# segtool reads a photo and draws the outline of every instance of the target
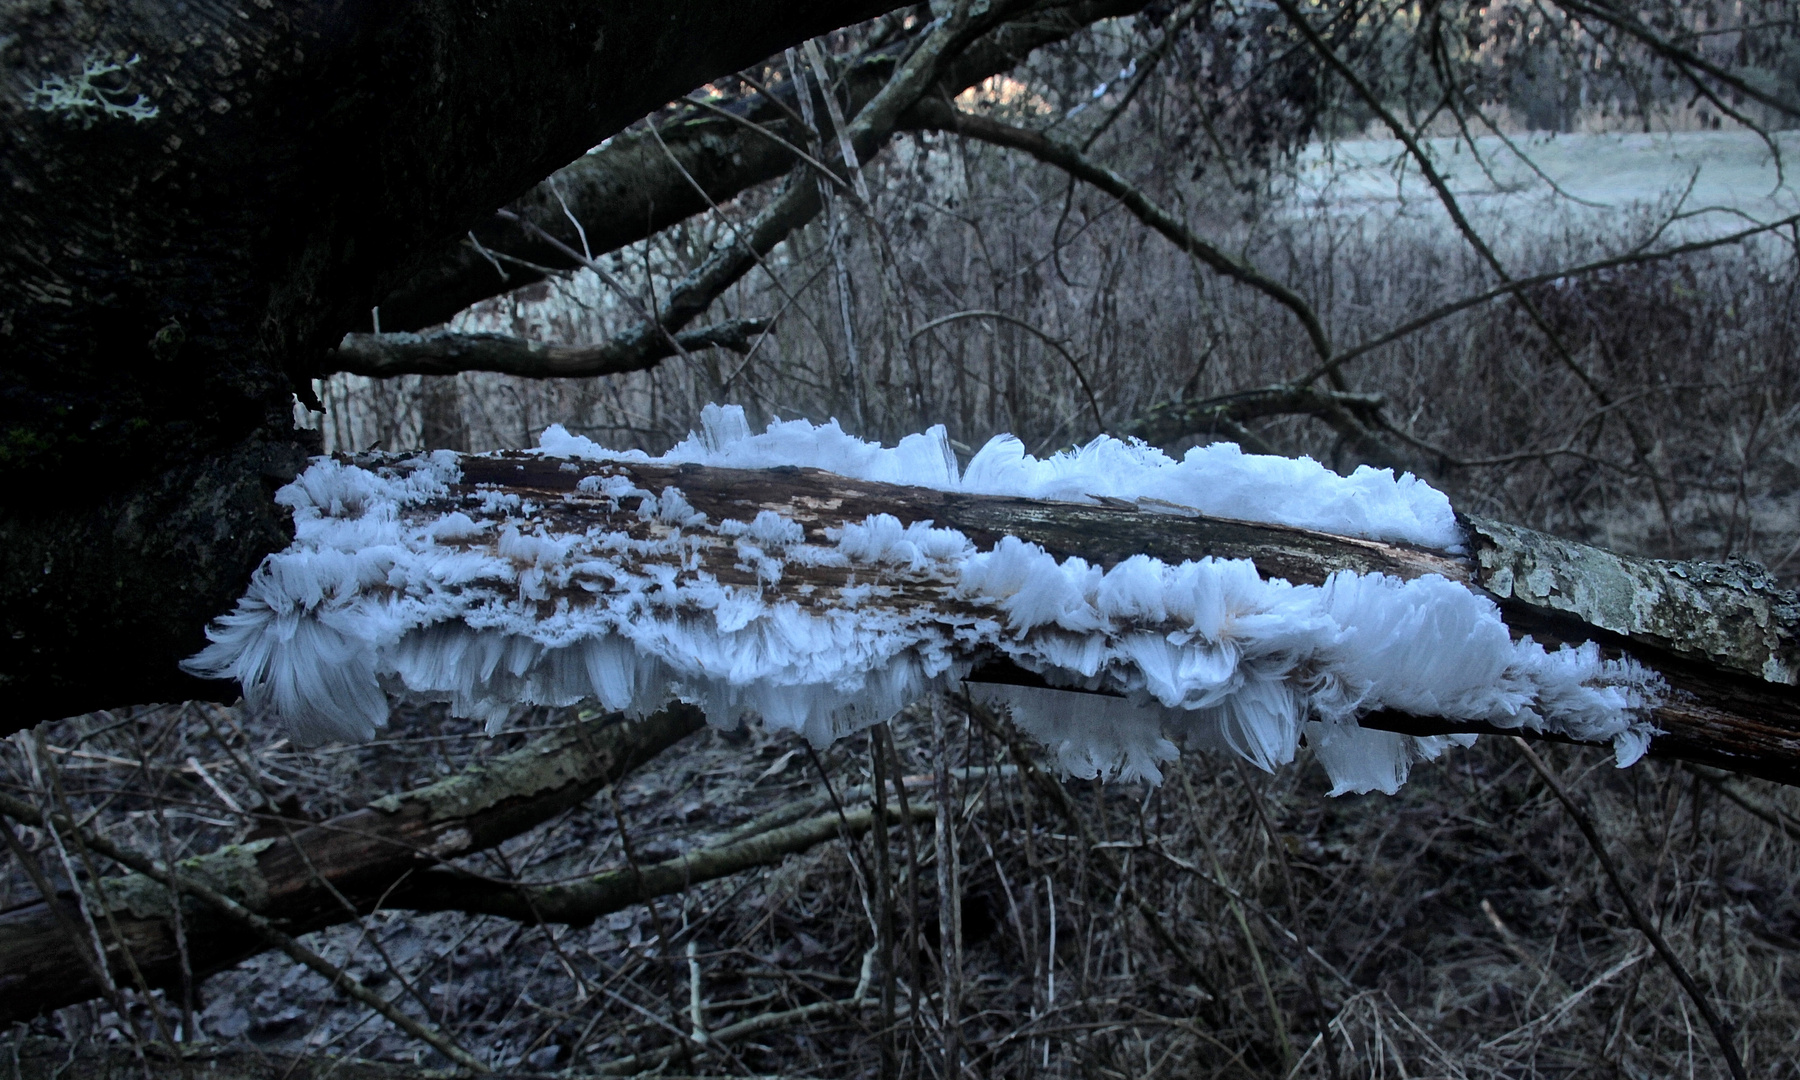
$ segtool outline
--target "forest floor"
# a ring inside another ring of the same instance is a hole
[[[1205,754],[1186,753],[1159,787],[1064,780],[1067,802],[1017,768],[1001,724],[947,700],[960,902],[940,906],[933,826],[891,830],[885,875],[870,838],[832,839],[783,861],[572,926],[531,927],[493,916],[387,911],[308,937],[314,946],[499,1070],[510,1073],[873,1076],[943,1075],[945,1042],[954,1035],[970,1076],[1723,1076],[1711,1034],[1623,910],[1576,826],[1510,743],[1491,739],[1418,767],[1399,795],[1326,798],[1323,771],[1305,758],[1273,776]],[[1603,751],[1555,747],[1551,763],[1586,800],[1629,885],[1695,979],[1733,1024],[1752,1076],[1800,1077],[1800,797],[1790,790],[1652,760],[1618,771]],[[867,806],[871,739],[859,735],[815,755],[794,735],[704,730],[571,812],[467,863],[485,873],[543,882],[631,864],[705,847],[771,810]],[[280,954],[263,954],[194,987],[189,1049],[212,1075],[388,1076],[449,1063]],[[128,717],[81,717],[43,732],[55,758],[73,800],[95,800],[103,832],[145,844],[157,795],[105,799],[146,767],[164,779],[161,814],[194,852],[241,837],[250,827],[195,777],[191,758],[241,804],[252,792],[193,709],[146,709]],[[438,778],[571,717],[538,710],[494,740],[435,711],[401,710],[384,737],[366,746],[294,750],[271,724],[238,715],[216,729],[307,817],[324,817]],[[0,1037],[0,1060],[21,1060],[24,1075],[133,1075],[131,1040],[155,1041],[149,1009],[138,999],[129,1023],[100,1001],[59,1010]],[[928,803],[935,745],[925,713],[916,710],[891,725],[909,791]],[[896,950],[892,984],[869,958],[885,895],[893,899]],[[961,1004],[944,1023],[943,916],[960,921],[961,949],[950,935]],[[35,898],[15,866],[7,903]],[[180,1027],[181,993],[156,1003]]]

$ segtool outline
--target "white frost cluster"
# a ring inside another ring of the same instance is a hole
[[[702,429],[661,457],[610,450],[554,425],[541,436],[539,451],[551,456],[598,461],[621,460],[703,464],[735,468],[810,467],[857,479],[987,495],[1006,495],[1091,503],[1109,499],[1131,501],[1147,509],[1293,526],[1341,535],[1406,543],[1443,550],[1458,550],[1462,537],[1447,497],[1415,477],[1364,466],[1344,478],[1311,459],[1244,454],[1234,443],[1218,443],[1191,449],[1178,462],[1148,444],[1103,436],[1082,447],[1041,459],[1028,455],[1017,437],[1002,434],[989,441],[960,473],[941,425],[904,438],[890,449],[844,433],[835,420],[818,427],[804,420],[772,422],[764,433],[752,434],[742,408],[709,406],[702,413]]]
[[[371,470],[320,458],[277,496],[296,516],[295,544],[266,560],[237,609],[208,631],[213,644],[187,664],[196,675],[238,678],[251,702],[273,708],[303,739],[366,738],[386,720],[389,696],[449,702],[454,712],[499,725],[516,704],[599,704],[642,714],[680,697],[728,727],[750,718],[824,743],[882,719],[928,691],[955,683],[981,661],[1001,657],[1065,690],[970,682],[976,695],[1004,703],[1074,774],[1156,779],[1180,742],[1232,751],[1266,770],[1291,761],[1303,735],[1331,775],[1334,793],[1397,790],[1411,764],[1466,738],[1417,738],[1358,726],[1357,719],[1381,708],[1613,742],[1621,766],[1643,754],[1659,680],[1632,660],[1605,661],[1592,646],[1547,651],[1529,639],[1513,642],[1492,601],[1442,577],[1403,580],[1341,571],[1319,587],[1262,579],[1250,561],[1206,558],[1172,565],[1140,555],[1103,569],[1008,536],[984,552],[960,532],[879,514],[813,535],[772,509],[745,520],[710,521],[674,486],[645,491],[617,465],[797,466],[944,490],[1068,500],[1125,499],[1147,508],[1262,521],[1447,549],[1460,539],[1446,499],[1416,479],[1368,469],[1340,478],[1313,462],[1245,455],[1230,445],[1196,449],[1177,462],[1150,447],[1106,438],[1042,461],[1010,437],[993,439],[961,473],[940,427],[886,448],[848,436],[835,423],[777,422],[753,435],[740,408],[707,407],[701,431],[660,457],[608,450],[553,426],[536,453],[585,474],[565,500],[604,524],[560,532],[520,493],[462,485],[458,456],[442,452]]]

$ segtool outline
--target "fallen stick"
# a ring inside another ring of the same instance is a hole
[[[417,911],[453,911],[497,915],[522,922],[585,925],[602,916],[657,897],[679,893],[687,887],[778,862],[841,835],[857,836],[873,827],[873,809],[866,806],[839,813],[833,811],[717,846],[699,848],[660,862],[609,870],[576,881],[541,884],[503,882],[467,874],[454,867],[443,867],[416,874],[390,897],[386,906]],[[913,820],[933,820],[934,806],[914,803],[910,807]],[[890,820],[901,820],[897,805],[886,809]]]

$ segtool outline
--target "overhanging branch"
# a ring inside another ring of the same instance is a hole
[[[1245,424],[1253,420],[1294,415],[1315,417],[1331,427],[1360,462],[1382,467],[1418,470],[1417,464],[1396,451],[1378,434],[1389,427],[1382,412],[1386,401],[1382,395],[1320,390],[1304,385],[1280,385],[1203,398],[1177,399],[1156,403],[1142,416],[1119,428],[1118,435],[1137,437],[1154,444],[1167,444],[1192,435],[1222,434],[1255,453],[1275,452]]]
[[[544,345],[496,335],[349,335],[338,348],[336,369],[364,375],[444,374],[462,370],[490,370],[531,377],[611,374],[648,368],[681,349],[722,345],[747,351],[749,334],[762,329],[756,320],[739,320],[701,331],[681,331],[795,230],[810,222],[822,209],[820,190],[803,168],[753,220],[715,248],[673,287],[653,326],[643,323],[600,345],[581,347]],[[900,115],[939,82],[946,70],[999,17],[992,13],[967,19],[955,19],[930,31],[897,65],[865,64],[888,75],[847,126],[846,140],[864,160],[889,139]],[[582,220],[558,176],[545,183],[556,212],[546,224],[543,207],[502,211],[496,221],[517,230],[531,242],[530,262],[556,267],[590,263],[591,256],[619,245],[605,235],[572,237],[580,250],[558,235]],[[662,166],[674,174],[687,195],[709,206],[718,197],[662,134],[660,146],[654,132],[650,140]],[[606,150],[569,168],[588,170]],[[480,255],[487,275],[496,272],[485,249]],[[516,266],[520,258],[494,241]],[[834,169],[842,166],[836,158],[822,164]],[[779,147],[790,161],[792,153],[783,142]]]
[[[798,163],[788,146],[746,124],[694,106],[660,122],[656,132],[625,133],[553,174],[508,209],[574,248],[583,247],[568,216],[580,221],[594,255],[617,250],[790,172]],[[471,240],[458,240],[380,302],[382,324],[398,330],[418,330],[443,322],[470,305],[540,280],[542,274],[514,263],[503,277],[489,256],[495,254],[555,269],[572,269],[577,264],[519,224],[496,220],[475,228]],[[1080,0],[1035,7],[985,32],[950,56],[934,81],[947,97],[1012,67],[1036,49],[1067,38],[1099,20],[1132,14],[1143,6],[1143,0]],[[880,44],[844,64],[840,89],[853,116],[879,93],[919,41],[915,38]],[[720,106],[791,144],[803,143],[790,83],[771,87],[772,96],[757,94]],[[860,160],[868,162],[879,149],[879,140],[856,147]]]
[[[1254,265],[1205,240],[1115,172],[1086,158],[1078,149],[1038,132],[1007,125],[991,118],[961,111],[946,101],[931,99],[919,102],[907,115],[906,122],[915,127],[942,130],[1020,151],[1060,169],[1118,199],[1135,217],[1218,273],[1248,285],[1289,309],[1301,324],[1321,361],[1330,359],[1332,350],[1327,333],[1312,306],[1290,287],[1266,275]]]
[[[450,375],[478,370],[531,378],[595,377],[643,370],[676,353],[667,336],[640,325],[608,341],[590,345],[569,345],[541,342],[502,334],[437,331],[426,333],[349,334],[324,365],[326,374],[340,372],[383,379],[403,375]],[[771,320],[746,317],[678,333],[674,338],[688,351],[722,347],[742,354],[750,349],[754,340],[771,327]]]

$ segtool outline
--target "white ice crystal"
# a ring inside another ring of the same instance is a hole
[[[660,457],[609,450],[552,426],[534,453],[484,459],[508,471],[554,460],[566,491],[522,494],[464,481],[464,459],[443,452],[367,468],[319,458],[277,497],[295,513],[296,542],[265,561],[237,609],[210,628],[211,646],[187,664],[196,675],[238,678],[251,702],[273,709],[306,741],[368,737],[386,720],[389,696],[448,702],[455,713],[499,725],[516,705],[584,702],[644,714],[676,698],[701,704],[715,724],[754,720],[824,743],[884,718],[928,691],[952,686],[980,662],[1002,658],[1054,687],[970,682],[976,696],[1003,703],[1077,775],[1156,779],[1180,743],[1234,752],[1266,770],[1291,761],[1303,736],[1331,775],[1335,792],[1396,791],[1411,765],[1467,738],[1417,738],[1359,726],[1358,719],[1382,709],[1612,741],[1622,765],[1644,753],[1658,677],[1631,660],[1605,660],[1593,646],[1548,651],[1528,638],[1514,643],[1492,600],[1444,577],[1397,578],[1340,571],[1318,586],[1263,579],[1250,561],[1207,558],[1170,564],[1140,555],[1104,569],[1007,536],[983,551],[961,532],[879,513],[810,532],[799,521],[767,507],[714,521],[671,481],[680,465],[816,468],[853,478],[968,493],[1079,501],[1126,500],[1146,509],[1268,522],[1448,550],[1461,540],[1448,500],[1416,478],[1367,469],[1343,478],[1310,461],[1244,455],[1231,445],[1194,449],[1178,462],[1145,445],[1106,439],[1039,461],[1008,436],[990,441],[961,472],[940,426],[886,448],[807,421],[776,422],[754,435],[737,407],[707,407],[699,432]]]

